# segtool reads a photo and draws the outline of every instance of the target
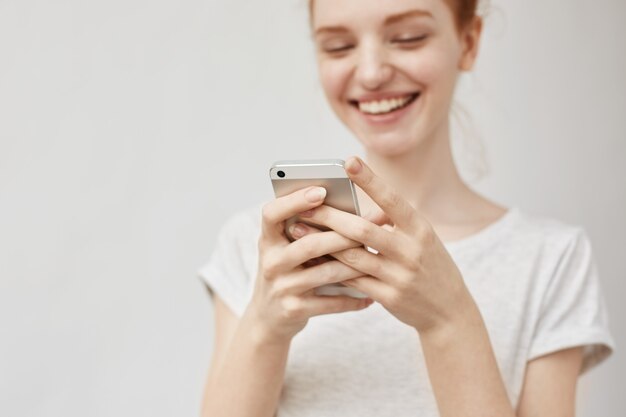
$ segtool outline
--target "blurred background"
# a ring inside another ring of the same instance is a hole
[[[212,305],[195,271],[209,259],[218,227],[232,212],[273,196],[266,170],[274,160],[296,158],[343,158],[361,151],[356,140],[337,120],[325,102],[318,82],[312,46],[309,42],[305,1],[125,0],[93,1],[0,0],[0,416],[197,415],[212,345]],[[626,2],[620,0],[573,1],[569,0],[530,1],[494,0],[489,11],[477,69],[460,80],[454,130],[455,155],[466,179],[496,202],[586,227],[592,241],[618,350],[611,358],[580,379],[578,416],[623,416],[625,321],[626,185],[626,25]]]

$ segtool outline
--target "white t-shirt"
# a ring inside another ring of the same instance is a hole
[[[589,239],[583,228],[552,219],[531,215],[514,206],[503,217],[471,236],[446,244],[482,314],[509,397],[515,408],[519,399],[527,361],[558,350],[576,346],[585,346],[582,374],[606,359],[616,347],[609,329],[607,311]],[[437,417],[438,412],[417,332],[393,316],[377,302],[362,311],[313,316],[305,327],[292,341],[277,417],[337,416],[348,417]],[[211,260],[197,272],[237,315],[241,316],[251,298],[257,271],[257,245],[260,232],[261,205],[237,212],[222,227]]]

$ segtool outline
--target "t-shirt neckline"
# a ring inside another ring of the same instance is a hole
[[[519,211],[518,207],[514,206],[511,207],[495,221],[491,223],[477,232],[461,239],[445,242],[443,243],[447,250],[455,250],[472,245],[476,245],[491,238],[502,230],[512,219],[518,215]]]

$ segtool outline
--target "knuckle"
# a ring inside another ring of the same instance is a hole
[[[398,205],[401,201],[402,199],[399,193],[394,190],[390,190],[390,191],[386,193],[383,197],[383,204],[390,207],[394,207]]]
[[[265,203],[262,208],[261,212],[262,218],[265,223],[272,223],[273,221],[273,211],[272,204],[271,202],[269,203]]]
[[[280,268],[280,261],[277,256],[273,256],[268,254],[263,258],[261,262],[263,274],[266,278],[272,278],[278,275]]]
[[[270,290],[270,296],[274,299],[281,299],[287,296],[289,292],[289,287],[288,283],[286,279],[279,278],[273,281]]]
[[[401,304],[402,296],[402,290],[399,288],[392,291],[391,291],[387,297],[387,299],[386,303],[392,308]]]
[[[419,245],[424,246],[432,244],[436,236],[434,230],[430,224],[422,224],[417,234]]]
[[[261,213],[263,220],[267,220],[269,217],[271,212],[271,208],[270,203],[266,203],[262,206]]]
[[[302,314],[302,303],[298,298],[294,297],[284,297],[281,302],[281,308],[282,306],[281,313],[283,318],[288,320],[292,320],[299,319]]]
[[[422,250],[418,249],[416,249],[411,252],[410,258],[408,258],[407,263],[409,267],[412,271],[418,271],[422,269],[423,265],[422,266],[423,258],[423,254]]]
[[[356,248],[352,248],[343,251],[343,256],[347,263],[355,263],[359,261],[361,257],[361,252]]]
[[[272,244],[271,240],[266,231],[262,231],[259,236],[257,242],[257,248],[259,252],[259,253],[263,253],[267,251],[271,248]]]
[[[398,292],[397,296],[402,297],[413,290],[413,286],[410,278],[406,276],[400,276],[398,281],[396,285]]]
[[[426,217],[421,213],[417,210],[413,209],[413,210],[411,214],[412,226],[418,229],[421,228],[423,224],[427,224],[430,225],[430,223]]]
[[[326,262],[320,266],[317,272],[318,276],[317,277],[322,284],[326,284],[333,283],[335,278],[338,274],[338,270],[337,265],[338,261],[333,261],[329,262]]]
[[[359,222],[357,226],[355,228],[355,234],[357,238],[362,239],[367,239],[371,236],[372,232],[371,226],[365,222]]]
[[[421,221],[419,213],[415,209],[414,207],[407,203],[405,206],[406,210],[405,211],[405,216],[409,225],[413,226],[417,224]]]

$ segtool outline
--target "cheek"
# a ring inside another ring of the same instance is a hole
[[[318,71],[322,87],[326,96],[331,103],[332,104],[341,99],[341,95],[345,87],[346,79],[349,73],[349,67],[341,62],[324,61],[318,64]]]
[[[411,77],[426,88],[432,90],[437,90],[448,89],[450,84],[453,84],[456,76],[456,64],[451,53],[440,48],[433,47],[422,49],[419,53],[407,58],[410,62],[402,67],[407,68]]]

